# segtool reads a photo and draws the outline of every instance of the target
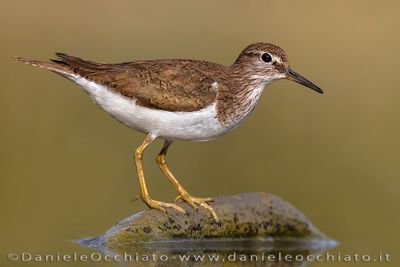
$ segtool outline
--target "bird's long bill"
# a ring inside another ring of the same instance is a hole
[[[307,79],[296,72],[290,68],[289,69],[287,73],[286,79],[296,82],[309,88],[321,94],[323,93],[323,90]]]

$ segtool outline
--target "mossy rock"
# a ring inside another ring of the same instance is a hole
[[[266,193],[242,193],[234,196],[217,196],[210,204],[218,215],[220,222],[216,222],[207,210],[200,208],[196,210],[186,203],[182,202],[176,203],[186,210],[188,214],[184,214],[169,208],[166,213],[151,209],[135,214],[123,220],[115,225],[103,235],[95,238],[85,239],[80,240],[79,243],[109,251],[131,251],[140,244],[169,243],[173,241],[182,241],[199,242],[230,240],[283,240],[285,245],[296,244],[316,244],[315,240],[326,246],[334,246],[334,241],[330,240],[323,234],[300,212],[287,202],[276,196]]]

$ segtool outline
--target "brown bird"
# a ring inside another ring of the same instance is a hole
[[[150,198],[145,181],[142,165],[142,155],[147,146],[157,138],[165,139],[164,144],[156,159],[159,167],[179,193],[179,197],[194,207],[198,205],[210,211],[216,220],[219,218],[209,203],[213,199],[193,197],[180,184],[166,165],[165,156],[173,141],[179,140],[202,141],[211,140],[228,132],[239,125],[253,110],[264,88],[273,81],[285,78],[296,82],[322,93],[320,88],[291,69],[286,52],[273,44],[259,42],[251,44],[242,51],[236,61],[229,67],[205,61],[180,59],[135,61],[116,64],[107,64],[85,60],[62,53],[56,53],[58,59],[47,62],[27,59],[18,57],[19,61],[55,72],[79,85],[93,101],[115,119],[129,127],[146,134],[145,140],[135,151],[135,159],[141,192],[141,197],[148,206],[163,211],[167,208],[172,208],[185,213],[182,208],[175,204],[157,201]]]

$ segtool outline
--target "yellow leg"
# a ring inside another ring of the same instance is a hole
[[[138,147],[135,151],[135,162],[139,179],[139,181],[141,192],[141,197],[144,202],[151,208],[157,209],[162,211],[165,212],[165,208],[173,208],[181,212],[186,213],[184,209],[172,203],[166,203],[158,201],[156,201],[150,198],[147,187],[145,181],[143,169],[142,164],[142,159],[145,148],[155,139],[149,134],[144,141],[141,146]]]
[[[182,186],[174,176],[167,166],[165,158],[169,147],[173,142],[165,140],[163,147],[155,160],[162,171],[167,177],[177,191],[178,191],[179,195],[176,200],[178,199],[182,199],[188,203],[193,207],[197,209],[196,204],[210,211],[216,221],[219,221],[217,214],[214,210],[207,202],[212,201],[212,198],[199,198],[191,196]]]

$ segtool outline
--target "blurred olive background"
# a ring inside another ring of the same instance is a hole
[[[217,140],[200,143],[183,142],[174,144],[169,153],[169,164],[179,179],[194,196],[210,196],[255,191],[266,191],[282,197],[292,203],[309,217],[317,227],[341,243],[333,252],[368,254],[391,253],[394,265],[399,252],[400,218],[398,206],[400,201],[399,124],[399,73],[400,22],[398,1],[195,1],[3,1],[0,13],[0,50],[1,66],[0,115],[0,156],[1,258],[2,266],[16,266],[21,263],[9,263],[6,258],[8,252],[57,253],[89,253],[89,249],[79,247],[68,240],[101,233],[119,220],[145,208],[141,201],[131,202],[139,192],[132,156],[134,148],[142,142],[144,136],[116,122],[93,104],[82,90],[72,83],[54,74],[16,62],[11,56],[23,56],[40,59],[53,58],[55,50],[102,62],[118,62],[139,59],[184,58],[202,59],[230,65],[245,46],[256,41],[273,42],[288,51],[292,67],[324,89],[323,96],[289,81],[278,81],[266,89],[255,111],[241,127]],[[171,201],[177,194],[155,165],[154,159],[162,144],[158,140],[145,154],[145,171],[151,194],[155,199]],[[357,265],[343,263],[324,263],[317,266],[334,266]],[[42,266],[65,265],[60,263],[47,263]],[[81,267],[85,263],[67,264]],[[98,266],[111,266],[115,264],[103,263]]]

